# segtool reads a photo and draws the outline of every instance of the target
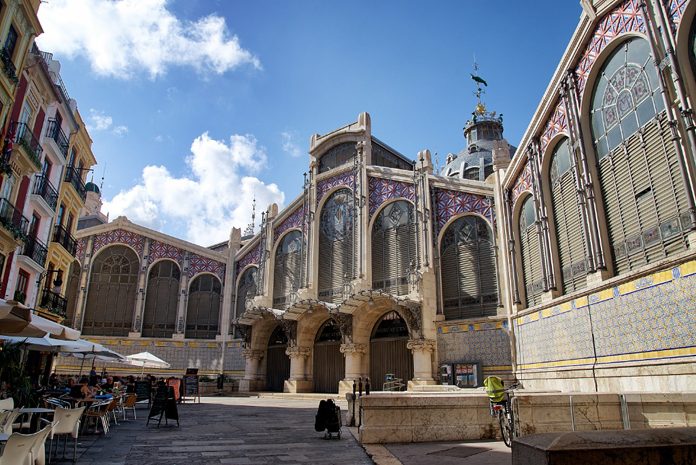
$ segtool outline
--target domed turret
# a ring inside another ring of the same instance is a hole
[[[94,183],[92,182],[88,182],[85,184],[85,188],[86,192],[93,192],[97,194],[101,194],[100,193],[99,187]]]

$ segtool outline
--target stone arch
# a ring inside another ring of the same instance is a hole
[[[541,302],[541,296],[544,291],[542,253],[538,235],[538,230],[535,225],[537,220],[534,205],[534,196],[528,191],[519,196],[513,207],[513,229],[516,243],[520,245],[515,250],[521,273],[517,273],[518,285],[520,292],[520,300],[525,303],[525,307],[534,306]]]
[[[176,318],[179,300],[181,273],[178,263],[171,259],[161,259],[154,262],[148,270],[142,328],[141,333],[143,337],[155,337],[170,338],[176,330]]]
[[[186,322],[185,337],[197,339],[214,339],[219,333],[219,329],[220,309],[222,301],[222,285],[219,278],[211,273],[205,272],[196,275],[189,283],[187,308],[186,313]]]
[[[273,282],[272,295],[274,308],[283,309],[287,308],[290,302],[289,297],[299,289],[302,284],[303,260],[303,243],[304,239],[301,230],[294,228],[285,232],[276,242],[272,256],[273,260],[271,264],[273,272]]]

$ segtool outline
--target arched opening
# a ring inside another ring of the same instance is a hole
[[[290,360],[286,353],[288,341],[287,336],[281,326],[277,326],[269,338],[267,353],[266,378],[266,390],[274,392],[282,392],[284,388],[284,382],[290,377]]]
[[[492,233],[487,222],[478,216],[469,215],[459,218],[449,225],[442,238],[440,254],[441,258],[441,277],[444,315],[446,319],[457,319],[495,315],[497,311],[498,296],[497,285],[497,274]]]
[[[374,327],[370,339],[370,377],[372,390],[378,391],[383,389],[383,384],[389,374],[396,378],[402,379],[406,386],[407,381],[413,378],[413,355],[407,347],[409,336],[409,331],[406,323],[397,312],[392,310],[381,317]]]
[[[83,334],[92,335],[115,336],[126,337],[131,330],[133,325],[133,314],[135,307],[139,266],[139,259],[135,252],[127,246],[119,245],[112,245],[102,250],[95,259],[92,267],[82,330]]]
[[[591,124],[614,268],[616,274],[621,274],[685,249],[687,245],[686,236],[689,226],[686,198],[674,145],[670,139],[670,132],[656,68],[647,41],[641,38],[632,38],[617,47],[602,66],[591,96]]]
[[[565,138],[555,147],[549,167],[548,177],[551,196],[559,257],[562,277],[563,292],[568,293],[585,287],[588,268],[586,261],[586,246],[579,201],[573,170],[574,162],[567,138]]]
[[[541,303],[541,297],[544,291],[542,266],[540,245],[536,221],[536,215],[533,197],[530,195],[525,199],[520,212],[518,226],[519,224],[520,249],[522,261],[523,275],[526,303],[527,307]]]
[[[273,308],[283,309],[287,308],[289,296],[300,288],[302,268],[302,232],[295,230],[286,234],[282,239],[276,250],[274,265],[273,296]]]
[[[78,323],[74,321],[79,293],[80,273],[81,267],[78,261],[73,261],[70,267],[66,287],[66,294],[67,306],[66,321],[64,324],[72,325]]]
[[[170,338],[175,331],[180,281],[180,271],[178,265],[170,260],[162,260],[153,265],[149,271],[147,289],[145,296],[145,306],[143,318],[142,337],[157,337]]]
[[[190,285],[187,309],[185,337],[199,339],[214,339],[219,332],[218,330],[221,300],[221,283],[217,277],[209,274],[203,274],[194,279]]]
[[[345,377],[345,365],[344,358],[340,351],[341,339],[341,335],[339,327],[332,319],[328,319],[321,327],[317,333],[314,344],[313,357],[313,367],[314,391],[320,393],[338,393],[339,382]]]
[[[331,148],[319,158],[318,167],[318,172],[322,173],[346,164],[352,161],[356,153],[356,142],[346,142],[337,145]]]
[[[415,210],[413,204],[405,200],[400,200],[391,203],[381,210],[375,220],[372,230],[372,287],[396,295],[404,295],[408,293],[408,274],[411,261],[416,259],[416,231]]]
[[[256,296],[257,290],[257,285],[258,267],[248,267],[242,274],[239,280],[237,289],[235,313],[235,319],[240,317],[245,313],[247,300]]]
[[[480,180],[480,171],[479,167],[475,166],[474,167],[470,167],[465,170],[463,175],[463,179],[476,180]]]
[[[322,208],[320,221],[318,268],[319,272],[318,283],[318,296],[321,301],[336,303],[343,299],[343,286],[346,280],[352,280],[355,275],[354,244],[355,240],[354,233],[355,229],[354,200],[351,190],[343,188],[333,193]]]

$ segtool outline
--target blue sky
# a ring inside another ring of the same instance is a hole
[[[577,1],[454,1],[426,2],[388,0],[377,2],[288,1],[138,0],[49,0],[38,12],[46,33],[36,42],[62,63],[61,75],[89,128],[98,165],[94,173],[97,184],[105,170],[103,190],[104,210],[112,217],[122,214],[139,223],[205,246],[227,239],[231,226],[244,227],[250,220],[251,198],[256,197],[262,209],[270,201],[285,206],[300,193],[303,172],[307,170],[309,138],[353,122],[362,110],[371,113],[374,135],[412,159],[420,149],[428,148],[443,161],[448,153],[464,148],[462,129],[475,104],[470,76],[474,55],[489,86],[485,100],[489,108],[504,114],[505,137],[516,146],[577,24],[581,9]]]

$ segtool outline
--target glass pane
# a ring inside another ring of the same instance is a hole
[[[621,123],[621,127],[623,132],[624,138],[626,138],[635,133],[638,129],[638,122],[635,113],[631,112]]]
[[[604,133],[604,128],[603,121],[602,110],[596,110],[592,115],[592,125],[593,133],[595,140],[600,138]]]
[[[556,161],[557,173],[559,176],[569,170],[571,166],[570,159],[570,154],[569,147],[567,139],[564,139],[558,146],[555,153],[554,158],[555,163]]]
[[[619,145],[622,141],[621,131],[619,125],[610,130],[607,136],[607,141],[609,150],[612,150]]]
[[[597,154],[600,159],[607,155],[609,151],[607,145],[607,141],[605,137],[602,137],[597,143],[596,150],[597,148]]]
[[[652,119],[655,115],[655,110],[653,106],[653,99],[647,99],[638,106],[637,110],[637,114],[640,126],[642,126]]]

